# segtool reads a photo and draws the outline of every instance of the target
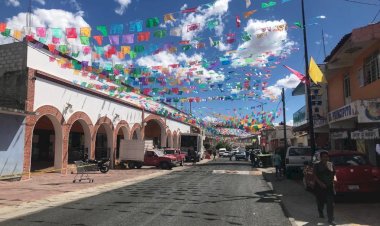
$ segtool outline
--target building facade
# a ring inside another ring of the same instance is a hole
[[[19,178],[29,178],[32,172],[38,170],[66,173],[74,160],[80,160],[86,152],[92,158],[99,158],[108,157],[114,165],[119,155],[119,145],[121,139],[141,139],[153,140],[155,145],[161,147],[179,147],[180,133],[189,133],[193,125],[184,122],[174,117],[161,116],[153,111],[142,107],[140,100],[144,99],[144,105],[156,106],[161,105],[138,94],[132,93],[127,97],[114,97],[105,92],[92,89],[82,86],[83,82],[94,83],[99,82],[72,69],[64,68],[52,60],[58,61],[66,56],[53,56],[48,50],[41,48],[36,48],[33,43],[23,42],[0,45],[0,171],[0,179]],[[185,117],[184,113],[170,106],[165,105],[164,109],[171,115],[181,115]]]
[[[328,82],[328,106],[329,110],[328,117],[331,145],[331,150],[356,150],[367,154],[371,163],[380,166],[380,156],[376,154],[376,144],[380,144],[379,127],[380,129],[380,23],[379,23],[352,30],[352,32],[344,36],[331,53],[325,60],[326,64],[325,75]]]

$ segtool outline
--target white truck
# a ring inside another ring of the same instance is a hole
[[[201,134],[193,133],[182,133],[180,139],[180,149],[182,152],[186,154],[185,160],[188,161],[194,160],[193,156],[191,156],[191,150],[194,150],[196,154],[195,161],[199,161],[204,158],[205,149],[203,145],[203,138]]]
[[[154,149],[153,142],[152,140],[124,140],[124,139],[120,141],[120,153],[119,158],[121,163],[128,165],[128,168],[140,168],[143,166],[154,166],[159,167],[163,169],[170,169],[177,165],[177,160],[174,156],[166,155],[159,151]]]

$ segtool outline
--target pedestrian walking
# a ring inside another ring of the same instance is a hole
[[[196,158],[197,160],[196,155],[196,153],[193,147],[192,149],[191,147],[190,151],[190,155],[192,159],[193,163],[193,165],[196,164]]]
[[[323,150],[320,154],[320,162],[315,164],[314,169],[314,177],[316,182],[315,187],[315,192],[317,203],[318,212],[320,218],[324,218],[324,206],[326,205],[328,221],[330,224],[335,225],[334,220],[334,182],[335,170],[333,164],[329,160],[328,152]]]
[[[281,167],[282,169],[282,162],[280,154],[276,151],[274,155],[273,156],[273,164],[275,168],[275,172],[276,178],[278,178],[282,176]]]
[[[213,160],[217,159],[216,158],[216,150],[213,150]]]
[[[256,165],[256,156],[254,151],[252,150],[250,153],[250,158],[252,166],[253,167],[257,166]]]

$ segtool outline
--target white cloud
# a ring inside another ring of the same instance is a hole
[[[231,90],[231,94],[237,94],[241,92],[243,90],[239,89],[233,88]]]
[[[154,55],[146,56],[137,59],[136,63],[141,66],[145,66],[149,67],[156,66],[162,66],[167,67],[170,65],[196,61],[197,62],[202,60],[203,56],[199,54],[195,54],[191,56],[187,56],[186,54],[182,53],[178,55],[170,53],[164,51]],[[203,74],[196,74],[198,73],[193,74],[192,78],[199,78],[203,84],[208,81],[212,83],[224,81],[225,77],[224,75],[214,71],[215,70],[208,70],[204,68],[199,64],[191,66],[196,71],[203,71]],[[188,72],[188,68],[181,68],[183,67],[177,69],[169,68],[173,74],[175,74],[180,77],[186,77],[186,72]]]
[[[242,60],[259,54],[266,53],[271,53],[265,55],[261,57],[261,63],[267,63],[267,60],[270,55],[275,56],[281,56],[283,57],[289,55],[291,51],[294,47],[296,43],[288,39],[288,33],[286,29],[275,31],[273,31],[278,26],[287,24],[285,20],[276,20],[270,21],[249,19],[247,24],[244,30],[247,34],[251,35],[251,40],[245,42],[238,46],[238,50],[233,56],[233,58],[239,58]],[[264,35],[261,38],[256,36],[262,34]],[[265,28],[271,28],[272,31],[269,31]]]
[[[115,13],[120,14],[118,15],[123,15],[125,11],[129,5],[130,3],[131,5],[132,0],[115,0],[116,2],[120,4],[120,6],[119,7],[115,9]]]
[[[191,40],[207,27],[207,22],[211,19],[217,19],[219,26],[218,24],[215,28],[216,35],[220,36],[223,32],[224,28],[224,24],[222,18],[222,16],[228,12],[229,4],[230,0],[216,0],[213,5],[205,9],[198,9],[197,13],[191,13],[181,20],[179,25],[182,29],[182,40]],[[192,31],[188,31],[187,26],[192,24],[199,24],[199,29]],[[184,5],[181,9],[187,8],[187,5]]]
[[[286,123],[287,126],[293,126],[293,119],[288,121]]]
[[[70,12],[58,9],[37,9],[32,12],[32,32],[35,33],[35,27],[57,28],[61,28],[64,32],[66,28],[73,27],[78,28],[78,33],[80,27],[89,27],[90,25],[83,19],[82,15],[82,11],[75,14]],[[26,13],[23,12],[11,18],[7,18],[7,27],[11,28],[14,30],[24,30],[25,28]],[[76,46],[81,46],[79,38],[72,40],[68,40],[68,44]],[[2,36],[0,38],[0,44],[9,43],[13,41],[12,38],[6,38]],[[47,36],[47,40],[51,40],[51,35],[48,31]],[[87,58],[82,60],[88,60]]]
[[[36,2],[42,5],[45,5],[46,4],[45,0],[33,0]]]
[[[316,18],[320,19],[324,19],[328,18],[324,15],[319,15],[321,16],[317,16]]]
[[[74,14],[70,12],[58,9],[35,9],[32,14],[32,27],[44,27],[59,28],[64,29],[68,27],[89,27],[89,25],[83,18],[81,13]],[[21,30],[25,25],[26,12],[22,12],[17,15],[7,19],[7,26],[13,29],[17,29]]]
[[[203,118],[203,120],[209,122],[214,123],[220,121],[220,120],[214,117],[210,116],[207,116]]]
[[[78,0],[68,0],[70,5],[77,11],[81,11],[82,10],[80,4],[76,1]]]
[[[6,2],[5,2],[7,6],[11,6],[16,7],[20,6],[20,1],[18,0],[6,0]]]
[[[294,74],[290,74],[284,78],[278,80],[274,85],[270,86],[263,90],[263,96],[272,99],[276,99],[281,95],[282,89],[282,88],[289,89],[295,88],[300,82],[300,80]]]
[[[279,79],[276,83],[277,86],[291,89],[297,87],[300,81],[298,77],[293,74],[291,74],[285,77],[286,78]]]

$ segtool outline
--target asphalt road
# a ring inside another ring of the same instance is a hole
[[[278,197],[272,193],[261,175],[253,175],[258,173],[245,161],[230,161],[226,159],[219,159],[203,165],[197,165],[182,171],[174,171],[170,174],[118,189],[89,198],[81,199],[71,203],[57,207],[50,208],[34,214],[21,217],[0,223],[0,225],[105,225],[131,225],[135,226],[144,225],[177,225],[205,225],[210,226],[233,225],[290,225],[280,206]]]

